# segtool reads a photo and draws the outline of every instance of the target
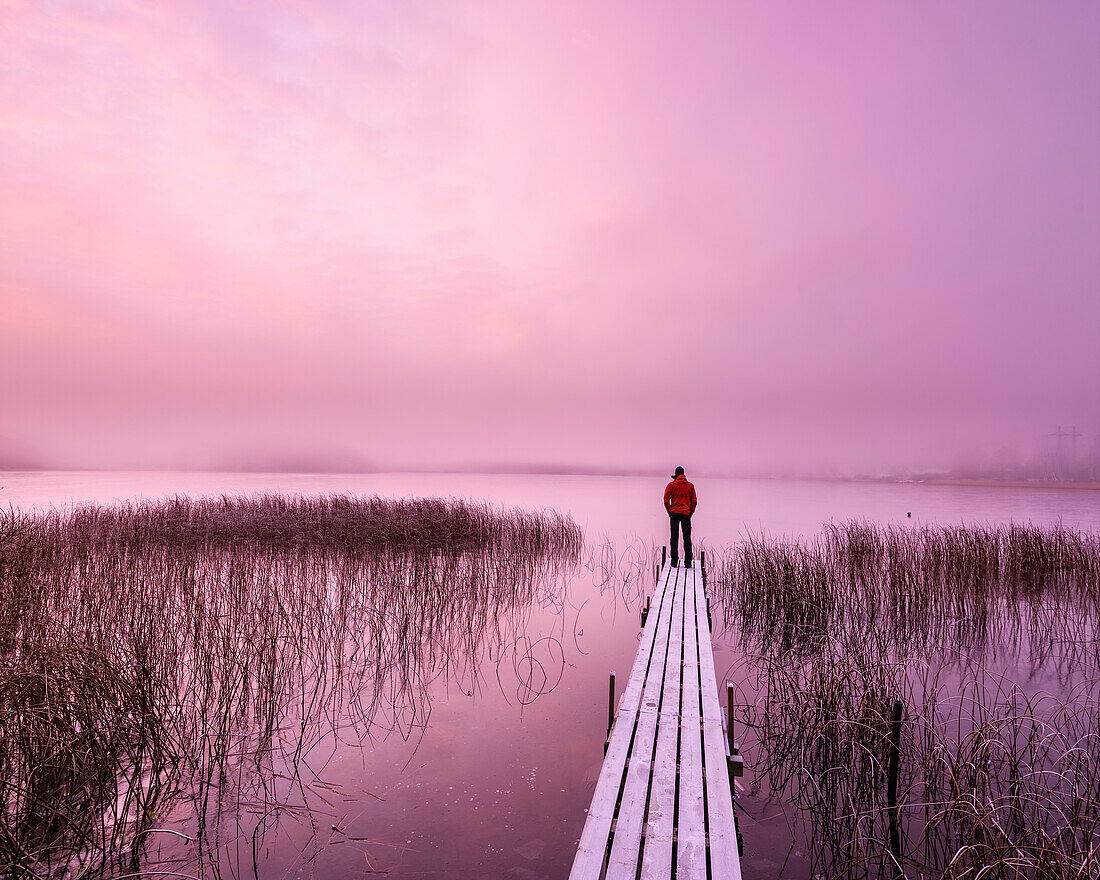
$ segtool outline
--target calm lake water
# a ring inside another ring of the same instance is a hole
[[[632,665],[639,635],[639,602],[652,583],[651,554],[667,537],[662,478],[444,474],[299,475],[134,472],[0,472],[0,506],[21,509],[46,509],[172,496],[244,495],[267,492],[460,498],[531,510],[550,508],[570,514],[586,532],[586,549],[580,564],[566,569],[533,606],[516,612],[488,639],[446,670],[427,670],[419,697],[430,712],[407,725],[398,706],[388,727],[325,738],[305,757],[298,789],[276,822],[266,821],[264,834],[251,806],[221,825],[218,853],[221,874],[338,878],[380,871],[394,877],[563,879],[568,873],[602,759],[607,707],[607,674],[614,669],[623,679]],[[700,504],[694,520],[695,543],[718,551],[750,534],[813,537],[827,521],[868,520],[878,524],[1053,523],[1089,530],[1100,530],[1100,491],[765,480],[697,479]],[[778,815],[744,795],[745,876],[776,876],[786,857],[784,877],[808,877],[803,854],[784,826],[748,818]],[[161,835],[150,847],[150,858],[187,871],[196,857],[175,836]],[[716,669],[720,678],[734,675],[741,660],[735,644],[716,633]],[[181,808],[164,816],[164,826],[186,831],[189,814]],[[752,789],[752,766],[747,766],[745,784]]]

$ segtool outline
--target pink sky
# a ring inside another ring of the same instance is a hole
[[[1033,444],[1060,424],[1100,432],[1100,5],[1093,2],[730,3],[528,2],[47,3],[0,0],[0,441],[58,463],[156,466],[315,450],[358,452],[384,466],[527,461],[712,469],[933,467],[964,449]]]

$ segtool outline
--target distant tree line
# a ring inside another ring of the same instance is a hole
[[[953,477],[1007,480],[1036,480],[1076,482],[1080,481],[1093,482],[1100,481],[1100,435],[1072,434],[1061,432],[1047,437],[1039,449],[1028,452],[1012,447],[1001,447],[990,455],[956,463],[951,472]]]

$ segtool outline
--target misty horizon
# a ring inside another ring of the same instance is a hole
[[[354,451],[317,448],[277,451],[266,454],[240,451],[223,455],[208,454],[174,460],[152,460],[137,464],[109,463],[90,461],[44,460],[27,451],[25,446],[0,439],[0,471],[77,471],[81,470],[178,471],[241,473],[328,474],[362,474],[399,472],[619,476],[666,477],[673,466],[653,463],[630,465],[596,461],[581,462],[556,460],[443,460],[435,462],[378,461]],[[926,469],[877,467],[843,471],[837,468],[801,469],[790,466],[724,468],[711,465],[691,466],[686,469],[695,477],[849,479],[867,478],[930,479],[974,479],[1100,482],[1100,438],[1092,438],[1092,444],[1070,445],[1074,435],[1067,432],[1062,446],[1051,439],[1029,452],[1005,445],[996,449],[957,454],[951,463]],[[1079,433],[1075,440],[1088,439]]]

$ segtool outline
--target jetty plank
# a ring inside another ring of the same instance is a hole
[[[626,780],[620,801],[606,880],[633,880],[636,876],[646,806],[649,796],[653,757],[668,644],[668,631],[672,624],[673,591],[668,591],[659,610],[656,641],[653,647],[647,676],[644,683],[632,756],[627,769]]]
[[[696,567],[685,571],[682,708],[680,722],[679,814],[677,824],[677,880],[706,880],[705,808],[703,794],[702,743],[701,730],[701,703],[699,693],[699,660],[698,625],[696,610]]]
[[[704,771],[707,801],[709,855],[713,877],[724,877],[730,880],[741,880],[740,860],[727,760],[729,754],[727,737],[723,731],[724,714],[720,705],[713,659],[713,651],[710,625],[703,625],[707,618],[705,590],[700,589],[696,594],[696,618],[698,622],[703,729]]]
[[[641,644],[614,723],[600,775],[582,834],[570,878],[598,878],[603,871],[607,858],[620,789],[630,753],[630,745],[640,706],[640,698],[657,632],[660,616],[651,610],[644,629]],[[662,571],[655,593],[654,602],[659,608],[664,606],[666,589],[670,592],[670,571]]]
[[[665,668],[656,756],[651,784],[651,798],[643,853],[641,880],[668,879],[672,874],[677,778],[682,653],[684,569],[673,569],[675,586],[673,610]]]

